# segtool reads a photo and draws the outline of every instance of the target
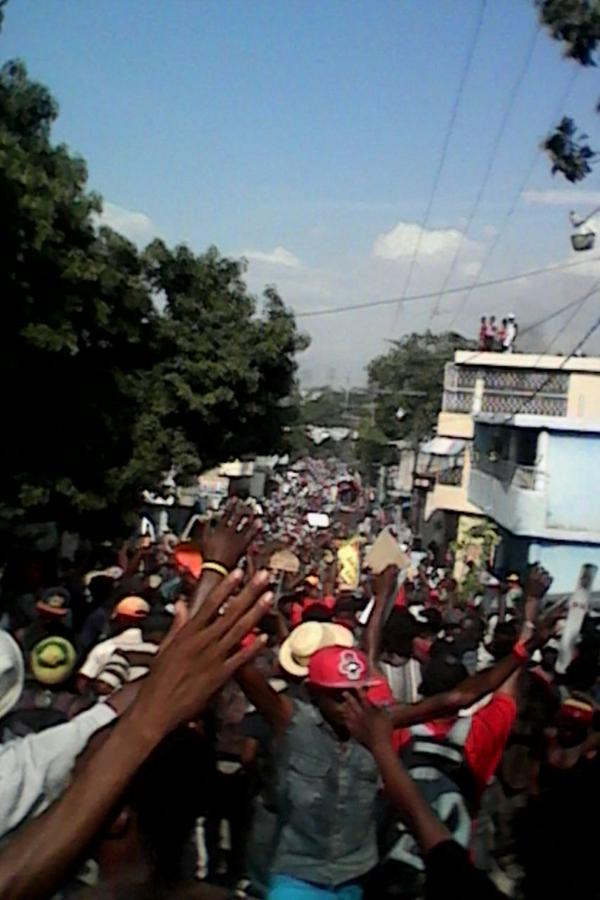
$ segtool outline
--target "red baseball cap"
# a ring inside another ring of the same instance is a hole
[[[370,687],[378,681],[376,677],[369,674],[367,658],[359,649],[338,646],[330,646],[318,650],[310,659],[307,682],[314,686],[332,689],[354,689],[364,687]]]
[[[378,707],[386,707],[391,705],[396,702],[388,682],[383,675],[374,674],[372,683],[367,690],[366,697],[369,703]]]

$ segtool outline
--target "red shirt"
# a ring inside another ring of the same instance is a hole
[[[502,693],[496,693],[490,702],[471,716],[471,727],[464,746],[465,759],[474,776],[481,791],[487,786],[499,763],[517,714],[516,703],[512,697]],[[456,722],[456,717],[425,723],[432,736],[442,739],[446,736]],[[412,740],[412,732],[408,727],[394,731],[394,745],[398,751],[402,749]]]

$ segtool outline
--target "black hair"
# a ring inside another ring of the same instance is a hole
[[[571,689],[584,692],[591,691],[598,677],[599,667],[599,652],[598,643],[595,638],[583,637],[579,645],[577,654],[568,667],[563,680]]]
[[[90,582],[88,587],[92,600],[92,608],[107,605],[111,599],[114,591],[114,583],[113,579],[105,575],[96,575]]]
[[[175,883],[181,879],[182,862],[186,843],[191,834],[196,819],[205,812],[214,776],[214,759],[208,742],[194,731],[182,726],[165,738],[142,765],[132,780],[124,795],[124,803],[134,811],[141,841],[149,856],[156,882],[163,884]]]
[[[161,613],[153,610],[149,616],[140,620],[140,625],[142,633],[142,637],[146,640],[151,636],[159,636],[162,638],[167,634],[173,623],[173,616],[166,613]]]
[[[499,660],[508,655],[511,651],[518,637],[518,631],[516,623],[512,621],[497,624],[489,647],[489,651],[495,660]]]
[[[302,622],[331,622],[332,618],[331,610],[324,604],[316,602],[309,606],[302,614]]]
[[[423,672],[423,677],[420,688],[422,696],[430,696],[454,689],[468,676],[468,671],[446,642],[436,642],[431,649],[431,657]]]
[[[412,642],[419,634],[419,624],[407,610],[395,608],[390,615],[382,633],[381,652],[394,653],[402,657],[409,657],[412,650]]]
[[[337,599],[335,606],[335,613],[336,615],[344,613],[348,613],[354,615],[363,608],[362,598],[358,598],[352,594],[348,596],[343,596]]]

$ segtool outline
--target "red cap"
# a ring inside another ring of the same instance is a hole
[[[578,722],[583,725],[591,725],[594,717],[594,708],[591,702],[577,700],[573,698],[568,698],[562,704],[560,710],[560,717],[563,722],[569,721],[574,722]]]
[[[369,675],[367,658],[360,650],[338,646],[331,646],[320,649],[311,657],[309,665],[308,683],[315,686],[332,689],[353,689],[363,687],[368,687],[376,683],[378,679]]]
[[[378,676],[374,675],[373,681],[371,685],[367,690],[366,695],[367,699],[373,706],[382,707],[391,706],[394,702],[394,697],[388,682],[383,675]]]

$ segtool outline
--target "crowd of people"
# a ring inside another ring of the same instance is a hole
[[[593,847],[597,759],[598,639],[593,618],[581,616],[573,629],[571,606],[546,600],[552,579],[539,565],[502,580],[484,569],[471,596],[465,597],[436,548],[413,554],[382,515],[373,515],[359,485],[350,475],[308,460],[282,478],[271,499],[252,506],[233,500],[214,519],[200,521],[184,546],[170,534],[117,546],[82,544],[70,561],[51,553],[35,555],[21,547],[3,570],[0,662],[0,896],[9,900],[44,898],[169,898],[266,897],[272,900],[355,900],[386,897],[468,898],[596,896]],[[361,573],[355,586],[340,579],[339,548],[356,532]],[[305,517],[316,510],[331,517],[329,525],[310,526]],[[581,612],[589,586],[583,580],[574,607]]]
[[[485,317],[481,317],[479,332],[479,348],[482,351],[495,352],[504,352],[511,353],[515,351],[515,346],[518,335],[518,326],[515,316],[512,312],[498,324],[495,316]]]

